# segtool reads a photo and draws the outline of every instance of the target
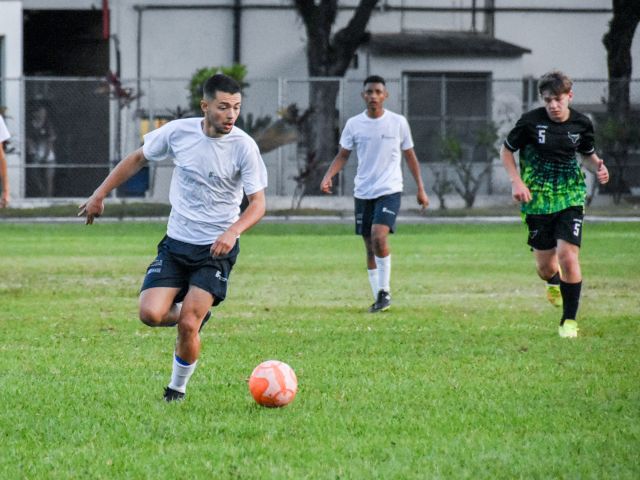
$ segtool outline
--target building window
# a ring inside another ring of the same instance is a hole
[[[406,93],[405,113],[411,126],[417,156],[423,162],[442,162],[441,149],[443,138],[454,137],[460,142],[466,155],[471,155],[473,160],[486,160],[486,149],[476,148],[478,132],[486,128],[491,116],[491,73],[419,72],[404,74]]]

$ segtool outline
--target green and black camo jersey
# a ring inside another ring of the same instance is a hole
[[[577,157],[577,153],[589,155],[595,151],[593,126],[588,117],[572,109],[567,121],[558,124],[549,118],[544,107],[523,114],[509,134],[504,144],[506,148],[513,152],[520,150],[520,174],[523,181],[531,191],[532,199],[529,203],[522,203],[522,213],[527,214],[547,214],[557,212],[573,206],[584,206],[586,187],[584,176]]]

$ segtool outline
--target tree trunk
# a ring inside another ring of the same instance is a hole
[[[306,27],[307,39],[307,62],[309,76],[313,78],[326,77],[343,77],[357,49],[369,37],[365,31],[372,12],[379,0],[360,0],[348,24],[332,36],[332,30],[338,11],[338,0],[292,0]],[[299,185],[303,182],[305,188],[299,189],[303,195],[319,193],[319,184],[324,173],[337,152],[338,130],[338,113],[336,107],[336,102],[340,87],[340,82],[336,80],[318,80],[311,83],[309,91],[310,111],[305,134],[306,140],[306,150],[303,154],[305,165],[299,169],[299,173],[296,179]]]

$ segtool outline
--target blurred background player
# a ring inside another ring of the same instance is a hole
[[[383,104],[389,95],[383,77],[371,76],[364,81],[362,94],[367,109],[362,113],[347,120],[341,136],[339,151],[322,179],[320,189],[325,193],[332,193],[332,178],[340,172],[347,162],[352,150],[356,149],[358,163],[354,185],[356,233],[363,237],[366,250],[369,281],[375,301],[368,310],[373,313],[387,310],[391,304],[390,286],[391,260],[388,235],[394,232],[396,219],[399,212],[403,187],[401,160],[403,155],[418,187],[417,201],[424,209],[428,206],[429,200],[424,188],[409,125],[405,117],[385,109]]]
[[[6,207],[9,203],[9,187],[7,163],[4,146],[4,143],[11,137],[2,116],[0,114],[0,186],[1,190],[0,203],[0,208]]]
[[[602,159],[595,153],[593,125],[589,118],[569,107],[574,95],[570,78],[561,72],[553,71],[539,78],[538,89],[544,106],[523,114],[507,137],[501,150],[501,158],[511,180],[513,199],[521,203],[521,210],[529,230],[528,242],[534,253],[538,275],[547,282],[547,298],[554,305],[563,309],[559,330],[560,337],[576,338],[578,332],[576,318],[581,292],[582,278],[579,259],[586,193],[585,179],[576,153],[581,154],[583,160],[596,174],[597,181],[604,185],[609,179],[609,173]],[[520,173],[517,168],[514,155],[519,150]]]
[[[171,210],[166,235],[158,245],[158,255],[148,268],[140,293],[139,312],[141,321],[150,326],[177,326],[177,336],[171,380],[164,393],[165,401],[176,401],[184,399],[187,384],[195,369],[200,351],[200,330],[210,317],[209,309],[225,299],[230,273],[239,252],[239,235],[258,222],[265,212],[265,189],[267,185],[267,171],[255,141],[234,125],[240,112],[241,100],[240,84],[226,75],[214,75],[205,82],[201,108],[205,117],[174,120],[144,136],[144,145],[121,161],[80,209],[79,215],[86,215],[88,225],[104,211],[104,197],[135,174],[148,161],[160,161],[172,157],[174,165],[170,191]],[[240,214],[243,186],[248,199],[248,207]]]

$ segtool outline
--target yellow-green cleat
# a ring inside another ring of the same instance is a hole
[[[578,335],[578,325],[576,321],[567,319],[558,329],[559,336],[563,338],[576,338]]]
[[[560,287],[559,285],[547,284],[546,289],[546,295],[548,300],[553,306],[558,307],[562,307],[563,303],[562,298]]]

